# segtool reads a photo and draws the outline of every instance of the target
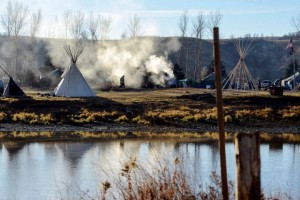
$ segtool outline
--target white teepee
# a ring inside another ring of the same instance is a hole
[[[70,66],[66,69],[62,75],[62,79],[58,85],[54,90],[55,97],[56,96],[77,97],[91,97],[96,96],[94,92],[90,87],[78,68],[76,64],[76,62],[83,50],[83,47],[77,48],[72,50],[70,46],[66,46],[65,49],[71,60],[71,62]]]
[[[222,83],[223,85],[223,89],[242,90],[253,90],[256,88],[253,77],[252,76],[245,62],[245,59],[249,53],[254,47],[253,42],[253,40],[247,39],[240,40],[238,39],[234,41],[234,45],[240,57],[238,62],[236,65],[228,75],[223,81]]]

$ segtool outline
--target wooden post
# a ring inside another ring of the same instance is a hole
[[[219,37],[219,31],[217,27],[213,27],[214,39],[214,52],[215,58],[214,56],[215,72],[215,80],[217,96],[216,100],[217,104],[218,122],[219,137],[220,149],[220,160],[221,170],[222,188],[222,192],[223,200],[228,200],[229,198],[228,193],[227,176],[226,161],[225,140],[224,122],[223,105],[222,89],[221,78],[221,63],[220,58]]]
[[[235,136],[235,143],[236,165],[236,199],[239,200],[243,199],[244,200],[260,199],[261,192],[260,189],[261,184],[260,179],[260,152],[259,133],[251,134],[240,133]]]

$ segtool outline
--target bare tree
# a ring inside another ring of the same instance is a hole
[[[100,20],[101,16],[99,16],[99,15],[95,17],[93,13],[94,12],[90,12],[88,25],[88,29],[92,40],[96,41],[99,38],[97,38],[99,26],[100,24]]]
[[[188,25],[188,11],[186,10],[184,11],[183,12],[181,16],[178,24],[180,32],[180,36],[183,38],[184,37],[186,37]]]
[[[21,30],[24,28],[26,19],[28,14],[28,8],[21,3],[15,1],[13,5],[13,13],[11,13],[12,17],[13,27],[13,33],[15,37],[19,36]]]
[[[190,40],[186,38],[188,27],[188,20],[189,22],[188,16],[188,12],[189,11],[185,10],[180,17],[178,25],[179,27],[180,33],[180,37],[181,47],[178,53],[177,54],[177,62],[180,66],[183,63],[184,63],[185,69],[185,76],[187,77],[189,73],[188,67],[189,53]],[[183,62],[179,62],[181,61],[181,57],[183,57]]]
[[[218,10],[214,12],[212,11],[211,11],[208,17],[208,27],[210,31],[210,32],[213,36],[213,28],[215,27],[219,27],[222,19],[223,18],[223,14],[219,11],[221,10]]]
[[[71,33],[74,39],[78,40],[79,39],[84,38],[86,37],[85,24],[85,16],[83,12],[79,11],[77,11],[77,13],[73,16],[71,26]]]
[[[8,2],[5,10],[1,16],[1,23],[2,25],[6,31],[8,36],[15,36],[13,37],[9,37],[8,44],[6,44],[10,47],[8,47],[7,54],[5,59],[7,62],[7,66],[11,69],[7,70],[15,74],[19,79],[22,74],[21,71],[22,64],[19,61],[20,52],[21,52],[19,48],[19,37],[18,37],[23,28],[24,28],[26,20],[28,13],[28,8],[21,3],[17,1],[13,1],[9,0]]]
[[[196,18],[193,22],[193,29],[192,29],[194,37],[196,38],[195,47],[195,62],[193,75],[195,80],[199,79],[199,76],[196,75],[200,74],[200,72],[201,54],[201,49],[202,41],[204,33],[205,27],[205,20],[203,12],[200,12]]]
[[[42,17],[41,13],[41,9],[40,9],[36,12],[38,13],[33,13],[31,17],[30,31],[30,35],[31,37],[35,37],[37,33],[38,32],[40,27],[41,27]]]
[[[72,11],[70,10],[66,10],[63,15],[63,23],[65,35],[65,39],[67,39],[69,35],[71,21],[72,15]]]
[[[298,16],[293,16],[292,18],[292,22],[291,22],[294,27],[296,28],[297,32],[300,32],[300,14],[296,15]]]
[[[52,21],[54,22],[49,23],[48,26],[47,30],[45,32],[45,37],[49,38],[53,38],[57,37],[57,29],[58,21],[58,17],[56,16],[54,20]]]
[[[141,19],[139,18],[137,14],[134,14],[131,18],[130,16],[128,27],[129,37],[134,38],[140,36],[142,34],[142,30]]]
[[[12,35],[13,25],[13,15],[12,17],[13,9],[13,5],[12,1],[8,1],[6,8],[3,12],[1,16],[1,23],[3,27],[6,31],[7,35],[10,36]]]
[[[100,22],[100,38],[101,40],[105,40],[109,39],[109,35],[111,28],[112,19],[110,17],[104,18],[106,17],[101,17]]]
[[[214,12],[212,12],[214,11],[210,12],[208,19],[208,27],[210,31],[211,36],[213,36],[213,28],[215,27],[219,27],[222,19],[223,18],[223,14],[218,10]],[[214,61],[214,47],[213,45],[212,52],[212,58]]]
[[[198,16],[196,18],[193,22],[193,26],[192,31],[194,36],[199,39],[202,39],[204,34],[205,26],[206,28],[205,20],[203,12],[199,12]]]
[[[8,36],[15,35],[13,36],[18,36],[20,32],[24,27],[26,18],[27,18],[28,12],[28,8],[21,3],[17,2],[18,1],[12,2],[13,1],[8,1],[7,5],[5,10],[1,16],[1,23],[4,28],[6,31]]]

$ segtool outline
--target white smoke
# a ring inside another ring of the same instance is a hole
[[[149,75],[150,80],[155,84],[158,84],[164,86],[166,81],[166,78],[170,78],[174,77],[173,71],[173,67],[172,63],[168,60],[167,56],[163,55],[157,56],[154,47],[154,39],[143,39],[135,39],[123,41],[114,45],[108,44],[103,48],[98,51],[98,59],[100,64],[101,72],[102,70],[107,77],[102,77],[104,80],[111,81],[113,85],[118,85],[119,78],[123,75],[125,75],[125,82],[126,86],[131,87],[137,88],[142,86],[145,76]],[[168,55],[168,52],[164,53]]]
[[[142,87],[146,76],[155,84],[164,86],[167,80],[174,77],[173,70],[173,65],[169,60],[167,55],[178,50],[180,45],[177,39],[168,39],[161,43],[162,39],[145,37],[145,38],[101,42],[101,41],[94,43],[90,41],[86,41],[84,50],[82,55],[78,58],[77,65],[83,75],[94,87],[101,88],[105,88],[108,84],[117,87],[120,83],[120,78],[125,74],[125,83],[126,87],[138,88]],[[50,54],[52,61],[56,66],[65,67],[69,66],[70,60],[65,52],[63,47],[67,44],[66,40],[51,41],[48,50]]]
[[[166,57],[160,57],[153,55],[152,54],[149,58],[149,59],[145,64],[147,72],[149,72],[151,73],[150,80],[155,83],[159,85],[165,86],[166,81],[174,77],[173,70],[173,64],[168,61]]]

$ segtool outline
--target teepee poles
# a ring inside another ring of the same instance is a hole
[[[5,74],[9,77],[11,77],[4,69],[0,64],[0,67]]]
[[[233,69],[223,81],[223,89],[246,90],[250,89],[254,89],[254,85],[253,82],[254,80],[245,62],[245,59],[252,50],[253,50],[254,46],[254,40],[248,39],[238,39],[233,42],[234,46],[239,55],[239,60],[235,67]]]
[[[65,46],[64,48],[66,52],[70,58],[72,63],[75,64],[76,64],[78,58],[82,53],[84,49],[84,47],[82,46],[78,46],[74,48],[72,48],[68,45],[69,46]]]

